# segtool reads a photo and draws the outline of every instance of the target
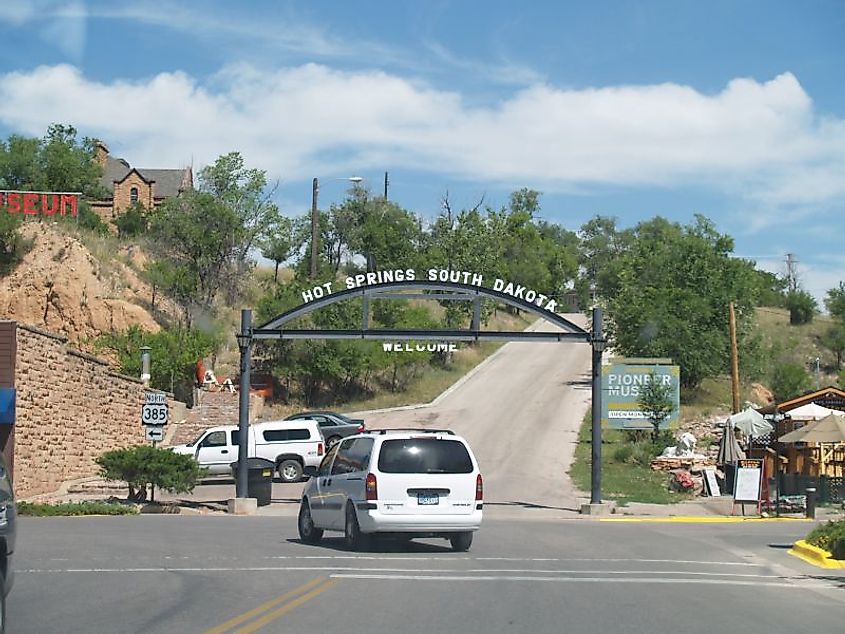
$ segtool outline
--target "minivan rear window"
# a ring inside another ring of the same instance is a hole
[[[473,469],[472,460],[464,444],[456,440],[429,438],[388,439],[382,443],[378,461],[378,470],[384,473],[471,473]]]

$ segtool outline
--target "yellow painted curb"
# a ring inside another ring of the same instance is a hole
[[[814,521],[803,518],[791,518],[779,517],[767,518],[753,517],[709,516],[668,516],[666,517],[615,517],[599,518],[599,521],[606,522],[629,522],[652,523],[670,522],[687,523],[726,523],[749,522],[779,522]]]
[[[841,560],[833,559],[831,553],[810,544],[803,540],[798,540],[793,544],[793,548],[788,551],[789,554],[799,558],[808,563],[817,567],[828,569],[845,569],[845,561]]]

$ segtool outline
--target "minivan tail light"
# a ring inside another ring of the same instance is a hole
[[[482,475],[479,473],[476,480],[476,484],[475,501],[483,501],[483,482]]]
[[[378,499],[377,480],[375,474],[372,473],[368,473],[366,479],[366,500],[371,501],[375,501]]]
[[[318,442],[317,455],[321,457],[324,453],[324,446],[322,442]]]

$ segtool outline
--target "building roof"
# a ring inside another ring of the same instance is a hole
[[[191,169],[187,167],[178,169],[164,169],[134,168],[135,172],[139,174],[146,182],[155,182],[155,198],[163,198],[175,196],[181,192],[192,187],[192,180]],[[112,194],[114,190],[114,183],[123,181],[133,170],[129,163],[121,158],[116,158],[109,155],[105,159],[104,173],[100,180],[101,184]]]
[[[832,409],[836,409],[845,411],[845,391],[832,385],[818,390],[815,390],[793,398],[778,404],[772,404],[759,409],[758,411],[763,414],[769,414],[773,413],[777,410],[781,413],[786,413],[803,405],[810,403],[814,403]]]

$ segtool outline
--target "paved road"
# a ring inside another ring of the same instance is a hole
[[[461,385],[432,406],[417,409],[367,414],[366,418],[368,427],[420,426],[452,429],[469,440],[485,478],[485,502],[517,506],[534,505],[571,509],[579,508],[577,494],[567,474],[570,466],[579,429],[590,400],[590,347],[582,343],[510,342]],[[572,321],[585,326],[583,315],[566,315]],[[554,330],[554,326],[544,323],[539,329]]]
[[[612,523],[585,519],[547,521],[542,511],[524,510],[522,519],[498,518],[496,509],[488,514],[469,554],[451,553],[443,540],[415,541],[406,549],[387,542],[364,554],[346,552],[334,536],[317,547],[298,543],[294,517],[150,516],[115,518],[23,518],[16,560],[17,580],[8,607],[10,633],[81,632],[92,633],[251,632],[476,633],[684,632],[688,634],[734,631],[765,634],[796,631],[840,632],[845,621],[845,575],[818,570],[787,555],[784,547],[807,532],[809,523],[677,524]]]

